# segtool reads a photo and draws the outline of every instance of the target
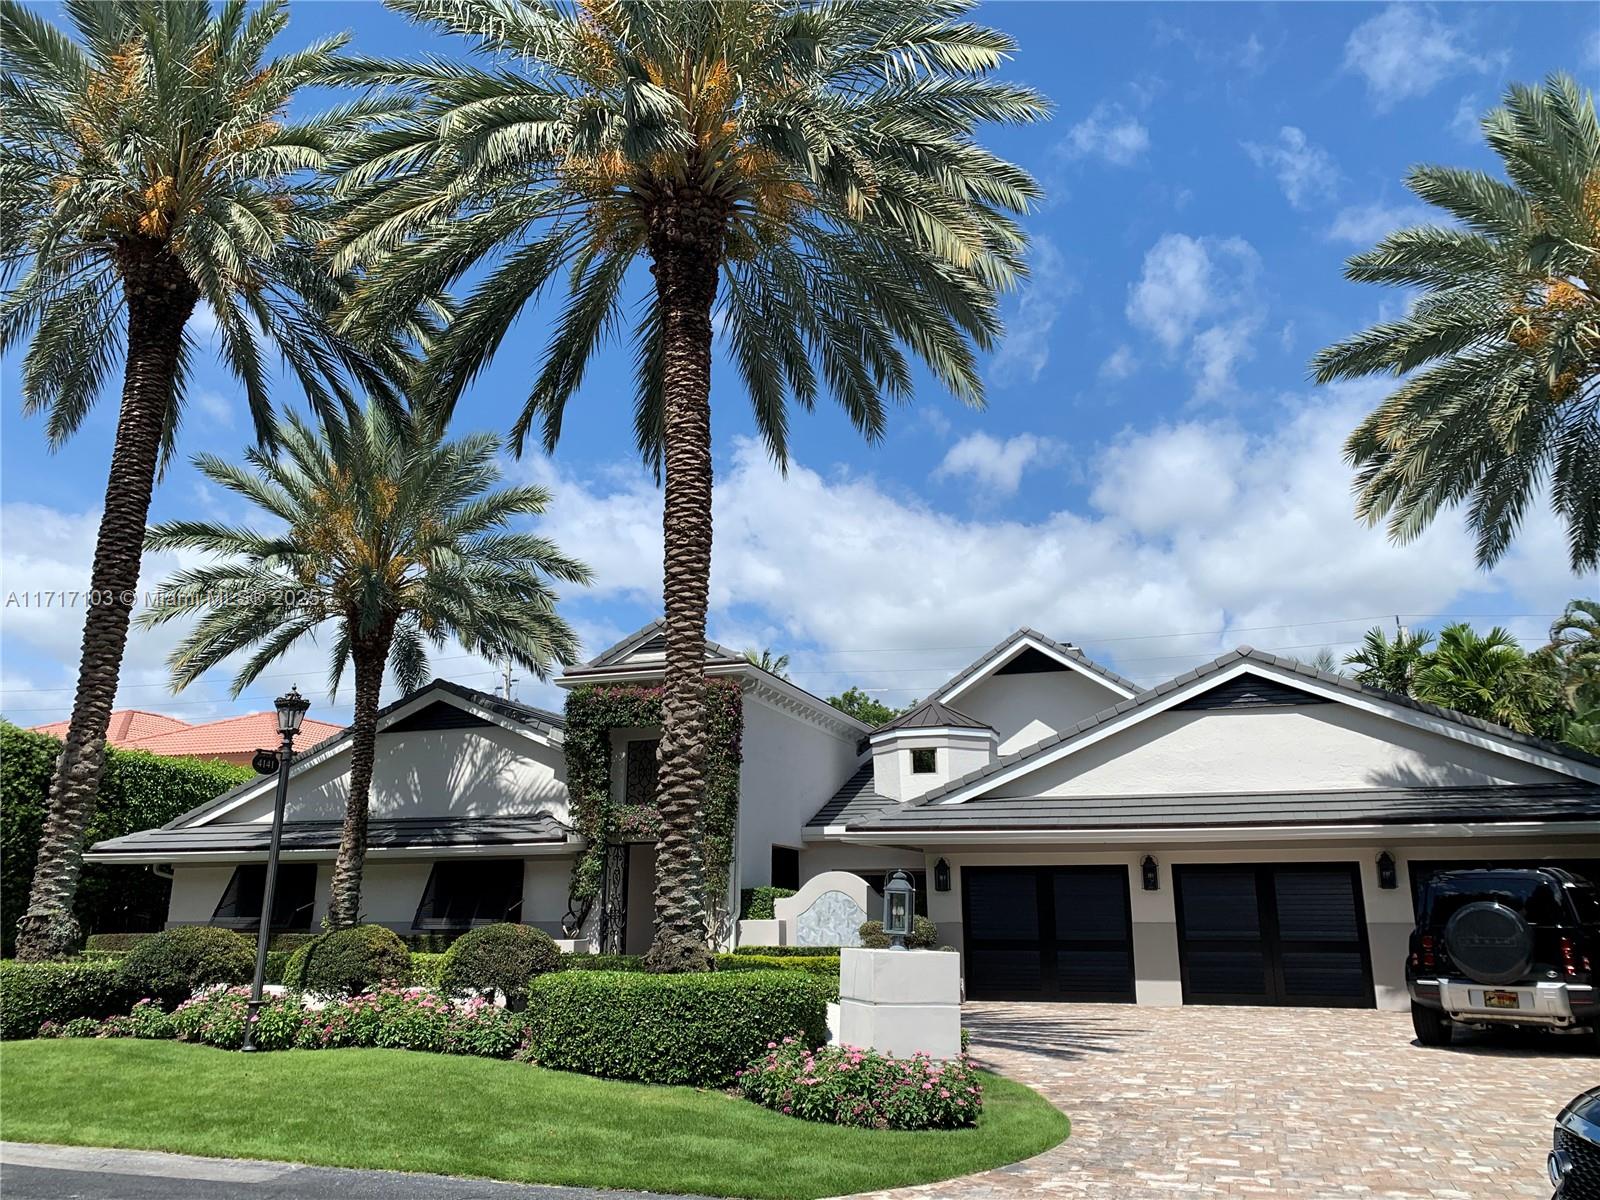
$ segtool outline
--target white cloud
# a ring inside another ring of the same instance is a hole
[[[1129,166],[1143,156],[1150,146],[1149,131],[1139,120],[1120,105],[1101,101],[1089,114],[1070,129],[1061,148],[1070,157],[1098,157],[1115,166]]]
[[[190,398],[192,405],[212,423],[224,429],[232,429],[235,421],[234,403],[229,398],[209,389],[203,389]]]
[[[1271,144],[1243,143],[1244,149],[1257,166],[1271,171],[1291,204],[1298,208],[1305,207],[1312,200],[1330,197],[1336,189],[1339,171],[1331,156],[1323,149],[1309,142],[1303,131],[1293,125],[1280,128],[1278,142]]]
[[[1196,382],[1196,397],[1210,400],[1232,389],[1234,366],[1252,356],[1250,342],[1264,315],[1257,291],[1260,256],[1241,238],[1214,239],[1171,233],[1160,238],[1145,256],[1141,278],[1131,287],[1126,312],[1131,324],[1152,334],[1171,355],[1182,354]]]
[[[1476,94],[1469,94],[1462,97],[1458,104],[1449,126],[1450,131],[1459,141],[1470,144],[1480,143],[1483,135],[1481,125],[1482,111]]]
[[[1420,205],[1388,205],[1381,202],[1375,202],[1363,205],[1348,206],[1339,210],[1325,235],[1332,240],[1347,242],[1366,248],[1371,247],[1394,230],[1419,225],[1440,223],[1441,216],[1434,211]]]
[[[1071,278],[1061,254],[1050,238],[1041,236],[1033,239],[1029,255],[1030,275],[1019,296],[1014,313],[1006,319],[1004,336],[989,365],[988,374],[991,381],[1002,386],[1037,382],[1049,360],[1051,332],[1067,300],[1076,289],[1076,282]]]
[[[1117,381],[1131,377],[1138,370],[1138,363],[1130,347],[1125,344],[1119,346],[1104,360],[1099,369],[1099,375],[1102,379]]]
[[[985,492],[1006,496],[1015,494],[1026,470],[1048,456],[1055,446],[1050,440],[1030,434],[1021,434],[1002,440],[981,431],[965,437],[952,446],[933,473],[934,479],[970,478]]]
[[[1485,71],[1491,64],[1468,48],[1459,30],[1446,24],[1430,6],[1412,3],[1396,3],[1354,28],[1345,45],[1344,67],[1361,75],[1375,104],[1382,110],[1401,100],[1425,95],[1446,78],[1467,71]]]

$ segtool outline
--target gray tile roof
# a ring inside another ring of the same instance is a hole
[[[491,847],[533,843],[558,843],[567,840],[569,830],[547,812],[519,816],[375,819],[369,823],[368,850],[420,850],[467,846]],[[178,829],[164,826],[103,841],[90,848],[88,858],[111,854],[186,854],[206,852],[267,852],[271,826],[265,822],[217,823]],[[341,821],[289,821],[284,824],[282,848],[289,851],[336,850],[341,840]]]
[[[874,734],[900,729],[933,728],[967,728],[993,730],[992,726],[930,697],[906,712],[873,730]]]
[[[894,806],[850,823],[852,832],[894,835],[971,832],[981,830],[1068,832],[1126,829],[1217,828],[1271,826],[1469,823],[1515,821],[1600,819],[1600,785],[1577,783],[1443,788],[1420,788],[1230,795],[1197,794],[1047,798],[982,798],[958,804]]]
[[[657,618],[600,653],[593,658],[568,672],[575,674],[619,665],[627,656],[657,637],[664,637],[665,620]],[[729,661],[743,659],[739,652],[707,639],[705,644],[708,661]]]
[[[818,830],[835,825],[856,825],[889,809],[899,807],[898,803],[892,799],[877,795],[873,790],[874,777],[873,764],[869,761],[857,770],[824,806],[807,821],[806,829]]]
[[[1097,676],[1114,684],[1124,690],[1137,694],[1144,690],[1140,685],[1114,672],[1084,655],[1076,646],[1058,642],[1027,626],[1017,630],[937,689],[935,695],[944,695],[980,672],[1024,639],[1031,639]]]
[[[1211,675],[1244,660],[1275,667],[1334,686],[1351,693],[1388,702],[1576,762],[1600,766],[1600,759],[1572,748],[1518,732],[1475,717],[1361,683],[1344,676],[1320,670],[1302,662],[1244,645],[1090,716],[1033,745],[1004,756],[927,794],[917,803],[927,805],[1056,748],[1127,713],[1160,700],[1181,687]]]

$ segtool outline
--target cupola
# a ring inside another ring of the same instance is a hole
[[[871,733],[869,740],[873,758],[875,793],[902,802],[913,802],[952,781],[988,765],[996,755],[999,736],[990,725],[930,698]]]

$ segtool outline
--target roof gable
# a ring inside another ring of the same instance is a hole
[[[666,648],[665,621],[658,618],[604,650],[576,669],[578,673],[637,664],[659,664],[664,660]],[[707,661],[731,661],[743,658],[738,652],[707,639],[705,645]]]
[[[1114,697],[1129,698],[1143,691],[1138,685],[1090,659],[1074,646],[1053,640],[1034,630],[1025,627],[1016,631],[963,670],[935,692],[932,698],[947,703],[952,703],[983,680],[995,675],[1041,673],[1054,669],[1075,672],[1095,682]]]

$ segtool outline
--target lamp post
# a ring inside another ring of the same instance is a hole
[[[275,894],[275,888],[294,739],[310,706],[295,687],[275,701],[278,728],[281,738],[278,756],[276,793],[258,933],[256,961],[242,1047],[243,1051],[254,1051],[253,1037],[261,1005]]]
[[[904,870],[897,870],[886,883],[884,889],[884,912],[883,927],[890,940],[890,950],[907,950],[906,940],[911,932],[915,884]]]

